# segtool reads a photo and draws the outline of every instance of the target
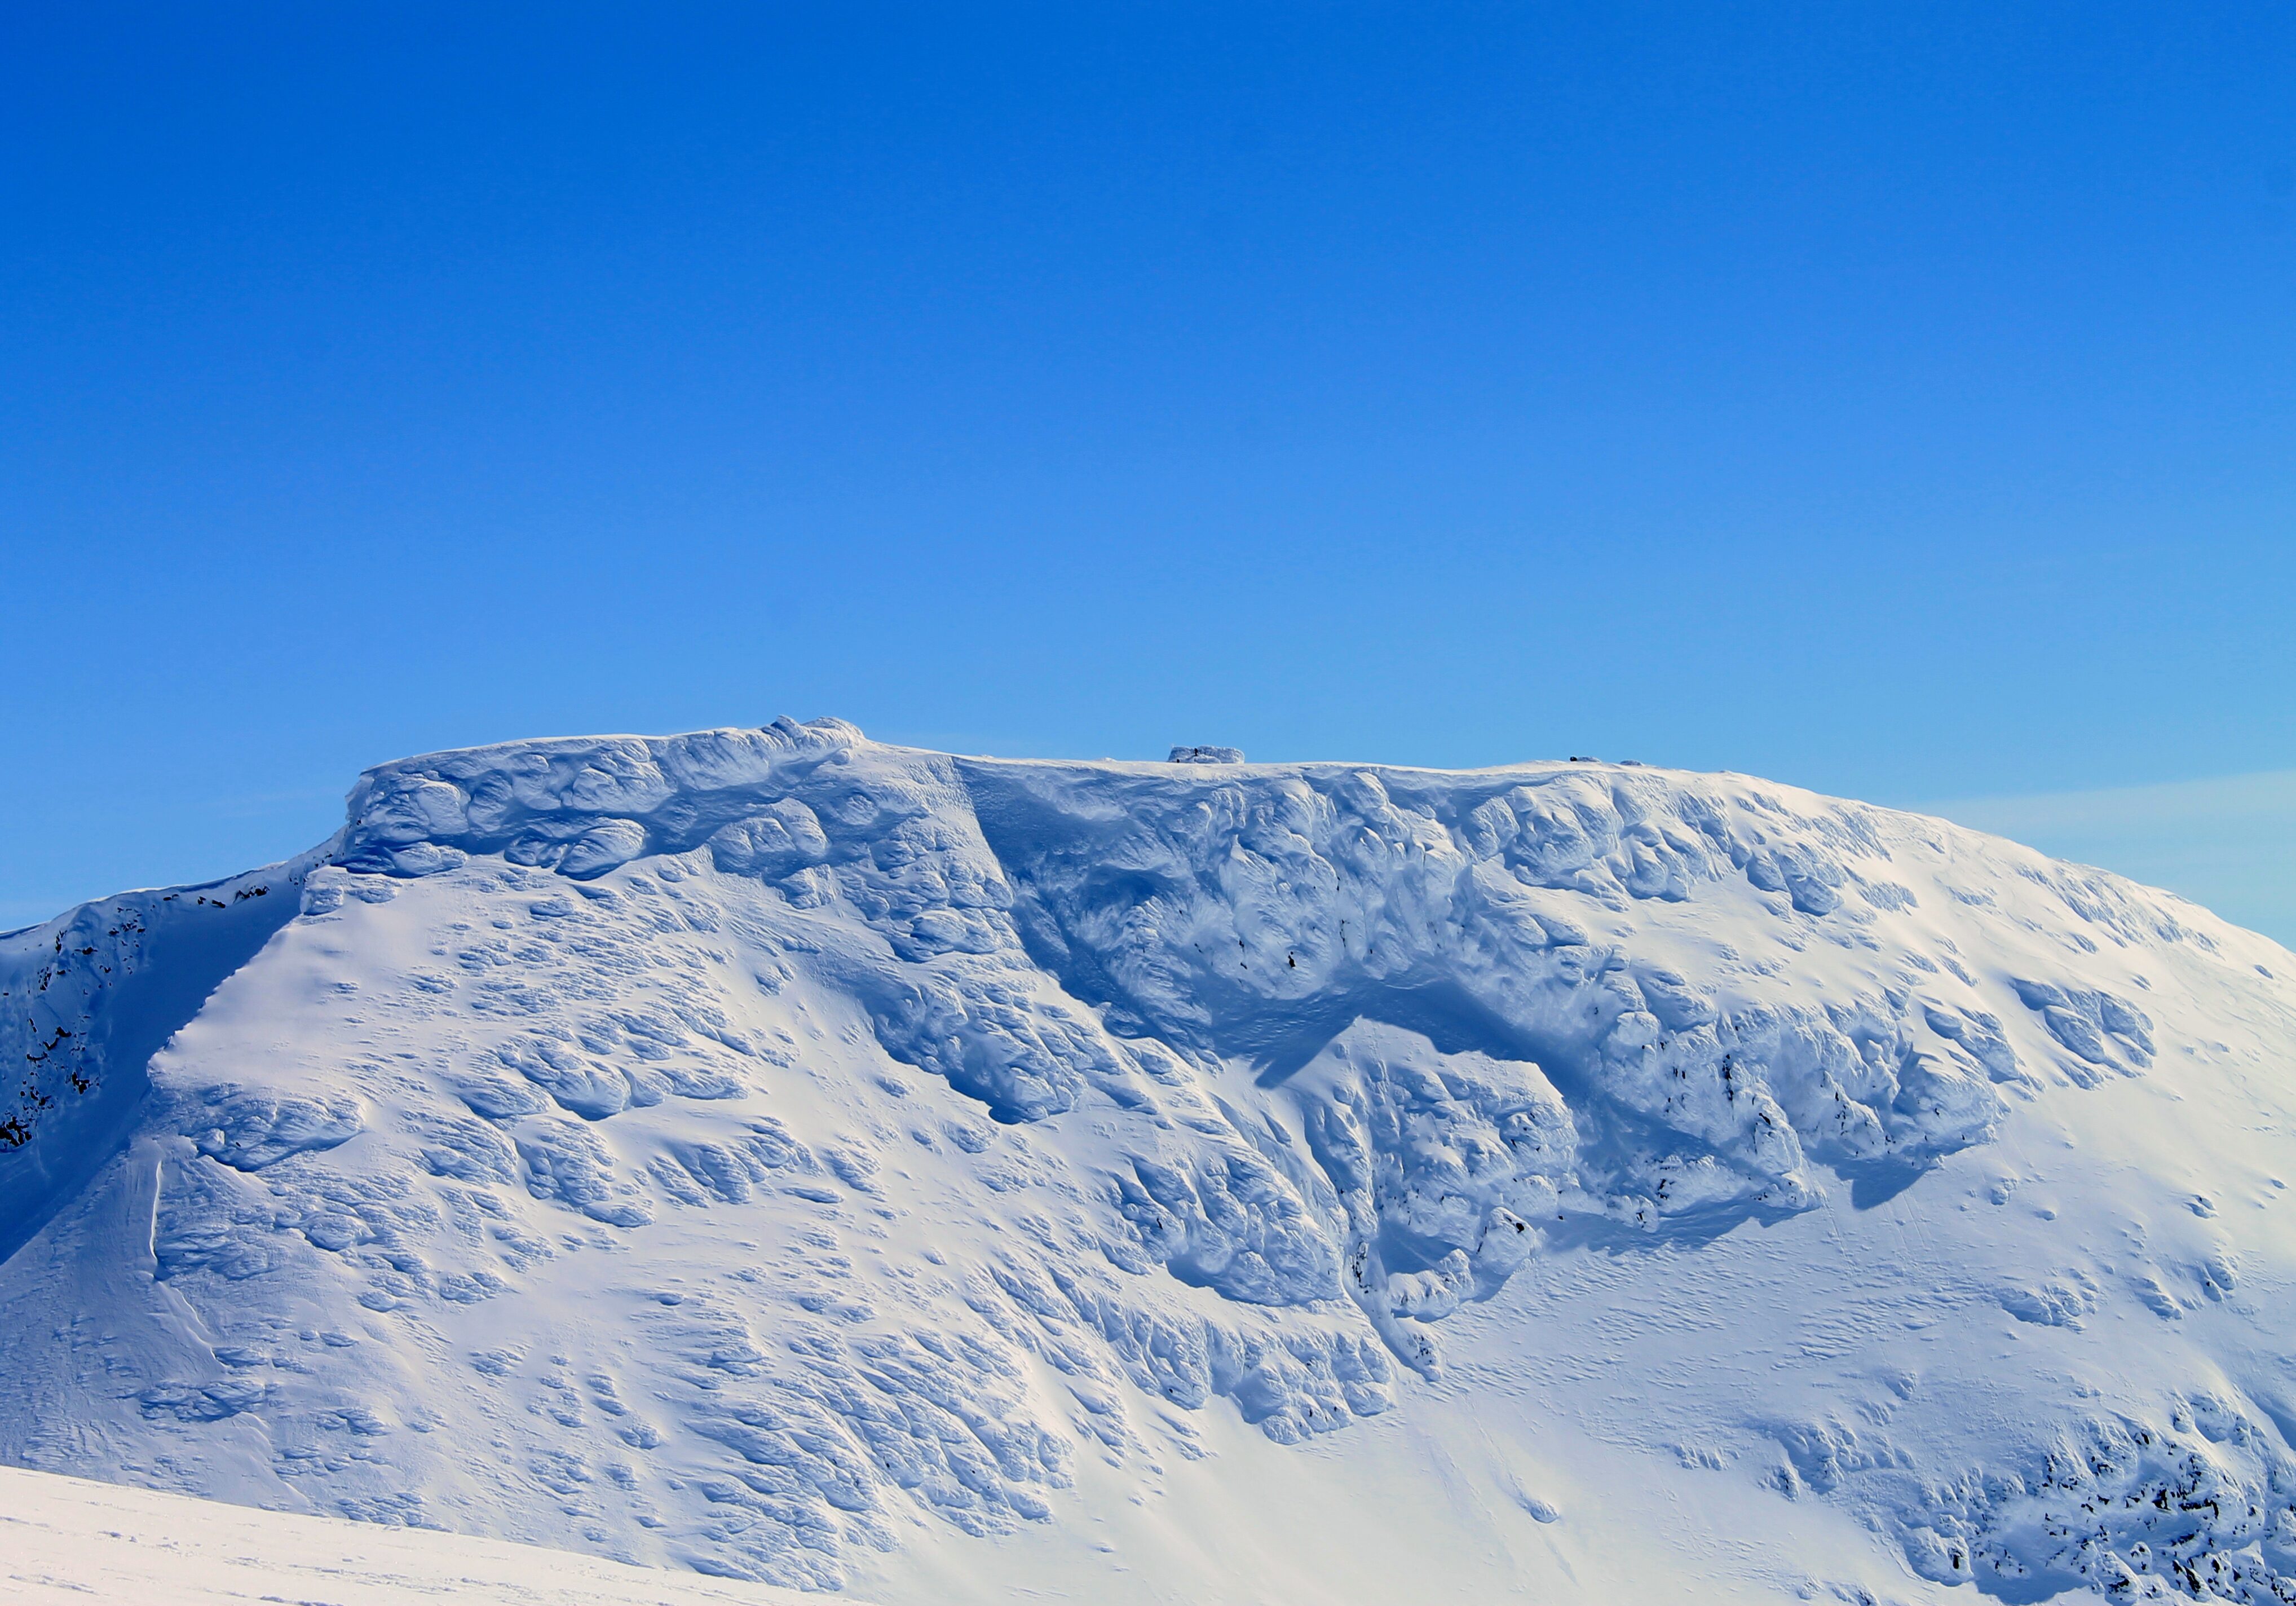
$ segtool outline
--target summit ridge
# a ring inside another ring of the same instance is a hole
[[[504,744],[399,760],[360,777],[339,834],[298,858],[204,887],[119,894],[0,939],[0,1044],[24,1072],[0,1108],[0,1461],[291,1510],[457,1530],[879,1600],[984,1598],[1023,1577],[1127,1598],[1373,1598],[1382,1589],[1544,1579],[1565,1599],[1726,1574],[1755,1597],[1998,1595],[2296,1601],[2296,1396],[2286,1381],[2295,1244],[2285,1222],[2296,1011],[2289,955],[2172,897],[1945,823],[1745,778],[1575,760],[1458,773],[1352,764],[1250,765],[1217,748],[1158,764],[972,758],[871,742],[841,720]],[[1654,1490],[1698,1514],[1661,1535]]]

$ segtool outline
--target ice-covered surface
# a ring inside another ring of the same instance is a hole
[[[0,1126],[0,1460],[282,1508],[488,1535],[887,1601],[997,1599],[1023,1586],[1110,1600],[1370,1599],[1517,1586],[1591,1601],[1699,1581],[1720,1597],[1929,1599],[1966,1584],[2008,1601],[2078,1591],[2296,1600],[2296,1239],[2286,1224],[2296,959],[2172,897],[1944,824],[1745,779],[1582,762],[1459,774],[1352,766],[1010,762],[883,747],[829,721],[682,736],[531,742],[405,760],[361,779],[342,834],[299,860],[209,888],[124,895],[0,939],[0,1042],[27,1069]]]

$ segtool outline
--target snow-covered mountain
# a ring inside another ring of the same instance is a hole
[[[762,729],[507,744],[389,764],[360,779],[341,834],[300,858],[207,887],[120,895],[0,939],[0,1045],[25,1069],[0,1117],[0,1461],[278,1508],[455,1530],[902,1603],[1070,1593],[1103,1602],[1474,1599],[1863,1598],[2296,1598],[2295,958],[2171,897],[1942,823],[1742,778],[1579,762],[1456,774],[1361,766],[1015,762],[875,745],[836,720]]]

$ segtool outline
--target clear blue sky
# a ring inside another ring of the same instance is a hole
[[[2296,766],[2296,14],[2283,6],[1634,6],[6,7],[0,29],[0,583],[10,670],[0,780],[0,925],[119,886],[212,875],[292,851],[330,831],[357,769],[406,752],[522,735],[844,715],[881,738],[1011,754],[1154,756],[1176,741],[1236,743],[1255,756],[1472,765],[1578,751],[1761,774],[1890,803],[2163,787]],[[2296,939],[2296,905],[2243,914]]]

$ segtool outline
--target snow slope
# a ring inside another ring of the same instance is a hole
[[[808,1597],[764,1586],[644,1569],[536,1547],[266,1512],[43,1473],[0,1468],[0,1596],[14,1606],[83,1606],[92,1601],[148,1606],[226,1606],[231,1602],[300,1602],[307,1606],[800,1606]]]
[[[2176,898],[1945,824],[1749,780],[1578,762],[1460,774],[1355,766],[1010,762],[874,745],[836,720],[757,730],[522,743],[404,760],[361,778],[342,834],[301,858],[207,888],[122,895],[0,940],[0,1041],[27,1072],[0,1127],[0,1460],[288,1510],[427,1526],[881,1600],[1356,1600],[1458,1597],[1923,1600],[2061,1594],[2296,1601],[2296,1236],[2286,1224],[2296,958]]]

